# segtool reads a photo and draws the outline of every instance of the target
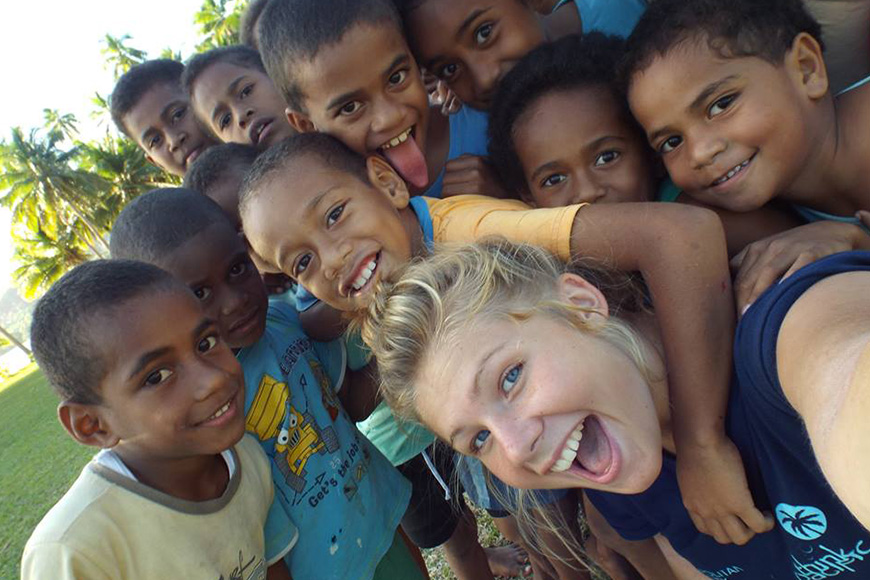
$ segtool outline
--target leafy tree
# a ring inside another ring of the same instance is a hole
[[[106,67],[110,67],[116,80],[134,66],[147,60],[147,54],[145,51],[131,47],[126,43],[132,38],[128,35],[124,35],[118,38],[108,34],[103,39],[105,46],[101,51],[102,55],[106,58]]]
[[[41,295],[58,279],[70,269],[88,260],[89,256],[88,248],[84,246],[78,233],[72,227],[60,231],[59,235],[53,236],[41,229],[21,237],[13,232],[15,247],[13,258],[20,266],[13,272],[13,276],[25,298],[32,299]]]
[[[106,186],[103,178],[73,165],[79,149],[63,150],[57,147],[62,135],[51,131],[43,138],[35,128],[25,137],[20,127],[13,130],[11,143],[0,143],[0,167],[4,173],[0,177],[0,189],[5,190],[0,199],[0,204],[12,210],[13,222],[24,225],[31,232],[42,230],[56,239],[60,232],[75,226],[79,221],[85,233],[84,243],[88,244],[97,255],[103,255],[108,246],[102,233],[91,219],[99,199],[98,192]]]
[[[203,51],[217,47],[236,44],[240,41],[238,32],[241,15],[243,8],[243,3],[230,0],[204,0],[202,7],[193,19],[198,27],[203,39],[197,47],[197,51]]]

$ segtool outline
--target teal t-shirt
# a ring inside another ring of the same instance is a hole
[[[435,435],[417,423],[407,422],[396,419],[387,404],[382,401],[367,419],[356,424],[366,438],[394,465],[402,464],[419,454],[435,441]],[[348,354],[348,369],[357,370],[368,364],[371,354],[358,333],[347,333],[344,338]]]
[[[245,403],[246,429],[257,438],[270,460],[275,488],[275,509],[282,509],[299,530],[298,542],[285,558],[293,578],[371,580],[378,564],[392,544],[398,526],[410,499],[410,484],[356,428],[339,403],[336,393],[344,377],[347,355],[343,342],[319,343],[308,338],[302,331],[295,308],[285,300],[271,299],[269,305],[265,334],[255,345],[241,350],[237,355],[245,374],[246,392]],[[283,530],[271,530],[278,536],[287,536]]]

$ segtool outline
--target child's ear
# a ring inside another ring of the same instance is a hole
[[[402,209],[408,206],[410,195],[407,185],[387,161],[377,155],[370,155],[366,160],[368,176],[370,183],[389,197],[394,206],[398,209]]]
[[[818,41],[809,34],[802,32],[796,36],[791,49],[786,58],[790,59],[795,71],[799,76],[799,81],[807,95],[812,99],[820,99],[828,93],[829,87],[829,81],[822,50]]]
[[[91,446],[103,448],[110,448],[116,445],[120,439],[107,424],[103,416],[99,405],[77,403],[65,401],[58,404],[58,416],[61,423],[69,434],[80,443]]]
[[[299,133],[306,133],[315,132],[316,128],[311,120],[306,116],[298,112],[293,110],[288,107],[284,110],[289,124]]]
[[[566,273],[559,276],[558,285],[559,297],[567,303],[580,309],[578,313],[580,317],[589,320],[595,317],[608,318],[609,310],[607,300],[597,287],[582,277],[571,273]]]

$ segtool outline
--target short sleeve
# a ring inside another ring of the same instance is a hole
[[[289,553],[298,539],[298,529],[276,496],[271,503],[264,527],[265,551],[266,563],[270,566],[279,561]]]
[[[105,568],[106,562],[85,555],[67,545],[60,542],[49,542],[26,546],[22,557],[21,568],[21,580],[44,580],[48,579],[59,580],[117,580],[120,576],[120,570],[110,570]]]
[[[296,289],[295,298],[297,312],[304,312],[319,302],[317,298],[307,290],[300,284],[298,284]]]
[[[517,243],[525,243],[540,246],[550,251],[564,261],[571,260],[571,235],[576,214],[584,204],[555,208],[533,208],[518,200],[505,200],[473,195],[466,195],[449,198],[431,203],[429,208],[432,218],[435,242],[474,242],[488,236],[501,236]]]

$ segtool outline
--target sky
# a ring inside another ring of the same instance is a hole
[[[24,129],[42,125],[44,108],[51,108],[74,113],[80,122],[80,129],[85,136],[98,136],[103,129],[90,120],[91,98],[97,90],[104,95],[110,93],[113,85],[112,72],[105,67],[101,51],[105,35],[121,36],[126,34],[132,37],[127,45],[147,51],[150,57],[158,57],[163,48],[170,47],[186,56],[192,54],[198,34],[192,21],[203,0],[83,0],[76,2],[65,0],[16,0],[4,3],[4,16],[0,30],[0,53],[2,57],[4,91],[0,89],[0,138],[8,139],[12,127],[20,126]],[[0,208],[0,292],[11,284],[10,273],[16,266],[10,261],[11,251],[9,212]]]

